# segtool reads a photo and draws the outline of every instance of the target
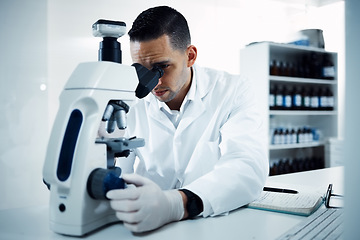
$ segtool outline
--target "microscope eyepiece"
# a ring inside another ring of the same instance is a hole
[[[138,63],[134,63],[133,65],[136,69],[139,81],[138,85],[135,91],[136,95],[136,97],[140,98],[140,99],[148,95],[155,87],[158,83],[159,79],[163,76],[164,72],[160,67],[154,67],[154,68],[150,70]]]

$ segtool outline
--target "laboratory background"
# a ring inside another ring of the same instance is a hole
[[[303,29],[322,29],[326,51],[337,53],[337,109],[336,134],[340,144],[344,134],[343,123],[344,114],[345,62],[344,58],[345,46],[344,1],[338,0],[186,0],[179,1],[151,0],[106,0],[102,1],[92,0],[39,0],[35,1],[19,0],[1,0],[0,5],[0,50],[1,54],[0,75],[0,141],[0,209],[27,207],[42,204],[47,204],[49,200],[49,193],[42,181],[42,170],[49,137],[59,105],[59,96],[67,80],[78,64],[82,62],[97,61],[98,49],[100,39],[92,36],[91,26],[99,19],[108,19],[126,22],[128,30],[138,14],[149,7],[160,5],[168,5],[178,10],[187,18],[192,36],[192,42],[198,49],[197,64],[227,71],[236,74],[241,73],[240,53],[249,43],[262,42],[285,43],[297,40],[297,32]],[[128,35],[119,38],[123,53],[123,64],[131,65]]]

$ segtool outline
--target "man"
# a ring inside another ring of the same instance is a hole
[[[123,221],[125,226],[134,232],[141,232],[155,229],[169,222],[195,217],[199,215],[205,217],[223,214],[246,204],[258,197],[261,191],[268,173],[268,160],[266,151],[267,137],[249,82],[239,77],[208,69],[201,68],[195,65],[198,50],[191,43],[189,30],[185,18],[176,10],[165,6],[148,9],[138,16],[129,32],[131,56],[134,62],[139,63],[150,69],[156,66],[163,69],[164,73],[158,84],[146,98],[137,101],[129,111],[127,135],[145,138],[146,146],[135,150],[138,161],[134,174],[123,174],[123,178],[127,183],[137,186],[119,190],[110,191],[107,195],[119,219]],[[133,164],[135,155],[124,160]]]

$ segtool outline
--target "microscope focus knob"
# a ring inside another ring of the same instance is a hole
[[[107,199],[106,197],[106,193],[111,190],[116,189],[123,189],[125,188],[125,184],[124,179],[120,178],[121,170],[119,167],[115,167],[110,169],[106,169],[98,168],[93,170],[89,176],[87,183],[87,190],[89,195],[94,199]]]

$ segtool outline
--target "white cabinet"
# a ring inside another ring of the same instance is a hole
[[[337,85],[337,53],[327,51],[317,48],[265,42],[250,45],[241,50],[240,57],[240,73],[255,82],[257,89],[255,96],[262,108],[266,120],[265,125],[268,130],[269,142],[268,149],[269,153],[270,175],[329,167],[328,161],[325,157],[325,145],[330,138],[336,138],[338,134]]]

